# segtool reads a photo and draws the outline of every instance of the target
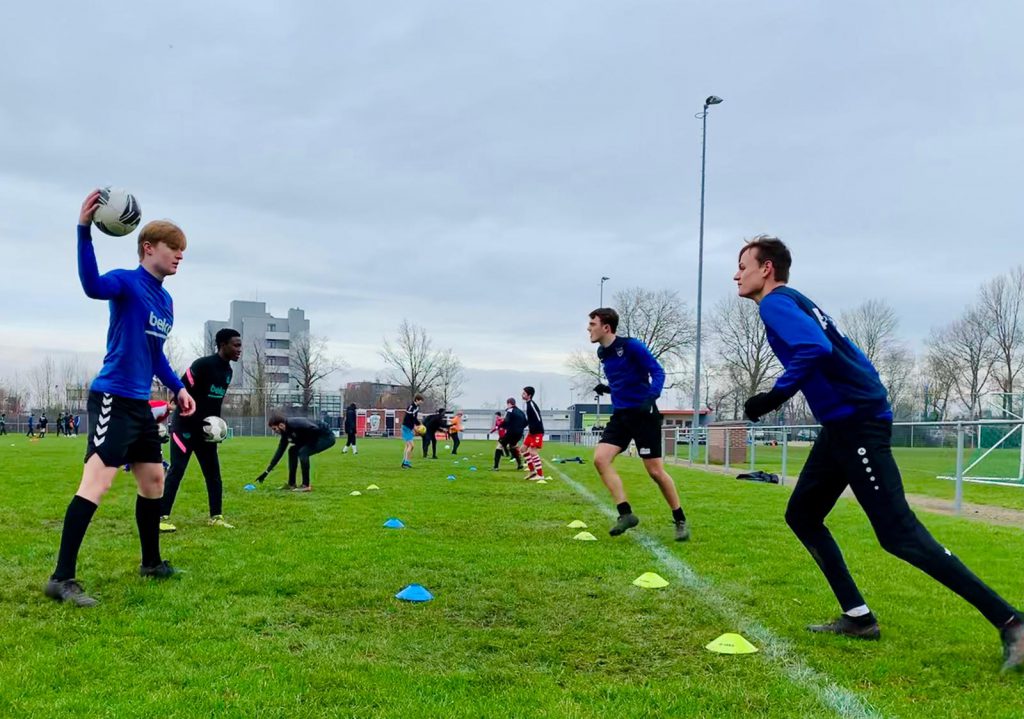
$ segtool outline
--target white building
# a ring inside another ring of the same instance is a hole
[[[301,308],[289,309],[286,317],[275,317],[267,312],[266,303],[234,300],[230,304],[229,320],[225,321],[209,320],[205,323],[204,332],[208,344],[212,344],[216,332],[223,328],[230,327],[240,332],[243,346],[242,357],[236,369],[231,388],[248,389],[252,382],[245,370],[246,362],[256,360],[257,351],[265,356],[269,389],[277,391],[289,390],[290,368],[289,364],[292,345],[301,335],[310,333],[310,324]]]

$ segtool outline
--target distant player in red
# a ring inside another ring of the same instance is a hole
[[[522,398],[526,403],[525,409],[528,431],[524,443],[525,460],[530,472],[525,479],[530,480],[543,478],[543,466],[539,451],[543,445],[544,428],[540,408],[534,400],[535,389],[531,386],[523,387]]]

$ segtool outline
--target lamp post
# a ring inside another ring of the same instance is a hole
[[[600,425],[601,403],[601,394],[596,394],[596,414],[595,425]],[[603,291],[604,283],[611,278],[603,275],[600,280],[600,292],[599,307],[604,308],[603,297]],[[601,375],[601,366],[599,362],[598,375],[599,383],[602,378]]]
[[[712,95],[706,98],[702,112],[697,113],[696,117],[702,120],[701,190],[700,197],[699,242],[698,258],[696,343],[695,366],[695,376],[693,396],[693,416],[690,435],[690,460],[692,464],[696,460],[698,445],[697,434],[700,418],[699,408],[700,404],[700,388],[702,325],[702,288],[705,196],[706,140],[707,117],[710,106],[720,104],[723,100],[719,97]]]

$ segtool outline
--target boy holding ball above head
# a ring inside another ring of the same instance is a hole
[[[655,403],[664,385],[665,372],[644,343],[634,338],[618,337],[616,332],[619,321],[619,314],[613,308],[597,308],[589,314],[588,334],[591,342],[599,344],[597,354],[609,383],[595,386],[597,394],[611,394],[613,414],[605,428],[595,451],[594,462],[601,478],[616,502],[619,515],[617,522],[608,532],[614,537],[640,524],[627,499],[621,478],[612,466],[614,460],[634,439],[645,470],[658,486],[671,511],[676,541],[688,541],[690,532],[673,479],[665,470],[662,455],[662,418]]]
[[[872,640],[880,638],[880,628],[849,572],[839,548],[823,521],[846,488],[850,487],[874,529],[882,548],[921,570],[973,605],[1000,633],[1004,651],[1003,670],[1024,666],[1024,624],[1021,613],[973,574],[951,551],[937,542],[915,516],[906,500],[900,474],[891,450],[892,412],[878,372],[861,350],[842,333],[833,320],[805,296],[787,286],[792,259],[790,251],[780,239],[761,234],[741,248],[735,277],[739,295],[757,303],[768,341],[785,370],[770,391],[751,396],[744,405],[747,418],[754,422],[773,411],[801,390],[821,428],[788,503],[784,519],[815,560],[838,600],[843,613],[831,622],[807,626],[807,630]]]
[[[90,431],[81,482],[67,509],[64,520],[57,565],[43,592],[50,598],[83,606],[96,605],[96,600],[85,594],[75,575],[78,554],[91,519],[121,465],[130,463],[138,485],[135,515],[143,555],[139,571],[143,577],[166,578],[174,573],[172,566],[161,558],[159,544],[160,499],[163,493],[164,474],[159,433],[149,405],[152,378],[154,374],[176,395],[183,417],[193,414],[195,403],[168,363],[162,349],[173,324],[173,303],[162,283],[165,278],[176,273],[187,243],[183,231],[170,221],[149,222],[140,232],[137,244],[140,263],[135,270],[115,270],[100,276],[89,226],[100,203],[100,191],[90,193],[82,204],[78,227],[78,260],[80,281],[88,298],[109,300],[110,316],[106,354],[102,369],[91,385],[87,403]]]

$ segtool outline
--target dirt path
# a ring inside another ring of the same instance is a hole
[[[950,500],[919,494],[907,494],[908,503],[916,510],[950,516],[954,516],[1001,526],[1006,526],[1024,529],[1024,510],[1020,510],[985,504],[963,503],[961,513],[957,515]],[[745,470],[734,467],[727,470],[720,466],[710,466],[696,465],[694,469],[714,474],[733,477]],[[667,463],[689,468],[689,462],[682,460],[674,460],[669,458]],[[786,489],[791,492],[795,478],[787,478]],[[854,498],[852,493],[848,488],[842,496],[846,498]]]

